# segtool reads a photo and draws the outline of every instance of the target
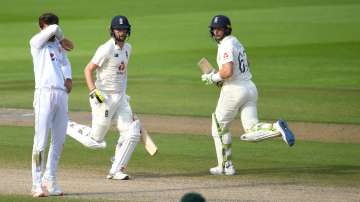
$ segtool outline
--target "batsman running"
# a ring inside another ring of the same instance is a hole
[[[210,169],[210,173],[214,175],[236,175],[236,170],[231,160],[231,145],[232,141],[229,129],[231,124],[238,112],[240,113],[242,123],[245,133],[239,138],[246,141],[258,141],[279,136],[281,136],[287,145],[293,146],[295,142],[294,136],[284,120],[280,119],[273,124],[260,122],[257,113],[257,104],[258,94],[256,86],[251,79],[252,77],[246,53],[244,48],[237,38],[231,35],[232,29],[230,20],[227,16],[221,15],[217,15],[213,17],[209,26],[211,37],[218,43],[217,60],[217,64],[219,68],[219,72],[212,71],[202,74],[201,79],[208,85],[213,84],[222,85],[220,94],[215,112],[212,115],[212,135],[214,140],[218,164],[217,166]]]
[[[126,16],[114,16],[111,22],[110,31],[111,38],[105,43],[100,46],[91,60],[85,68],[84,72],[88,89],[90,90],[89,97],[90,104],[92,111],[92,128],[69,121],[67,129],[67,134],[89,148],[96,149],[106,148],[106,143],[104,139],[111,125],[112,121],[116,122],[118,131],[120,135],[116,146],[114,160],[106,179],[126,180],[129,179],[129,175],[124,173],[133,152],[140,139],[140,124],[139,120],[134,120],[132,111],[126,95],[127,79],[127,68],[132,49],[130,44],[125,41],[131,35],[131,26]],[[96,70],[96,81],[94,82],[93,74]]]

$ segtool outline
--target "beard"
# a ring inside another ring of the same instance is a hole
[[[126,35],[124,36],[115,36],[115,40],[119,42],[125,42],[125,41],[127,37]]]
[[[214,35],[213,37],[215,41],[219,43],[225,36],[226,35],[220,36],[216,36]]]

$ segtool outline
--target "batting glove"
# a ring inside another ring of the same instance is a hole
[[[103,103],[105,100],[105,98],[101,91],[95,88],[95,89],[92,90],[89,94],[90,99],[94,99],[97,103]]]
[[[201,79],[206,85],[210,85],[216,83],[217,83],[223,80],[220,76],[219,73],[215,73],[215,71],[213,71],[207,74],[203,74],[201,77]]]

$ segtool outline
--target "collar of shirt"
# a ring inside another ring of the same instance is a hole
[[[115,40],[116,39],[112,38],[111,39],[114,45],[115,49],[120,50],[121,50],[125,47],[125,43],[124,41],[124,45],[122,49],[118,44],[117,45]]]
[[[218,43],[218,46],[222,45],[223,43],[233,37],[231,36],[233,35],[229,35],[225,37],[219,42],[221,43]]]

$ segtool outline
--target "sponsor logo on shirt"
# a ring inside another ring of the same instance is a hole
[[[228,59],[229,57],[228,53],[225,52],[223,56],[223,59]]]

